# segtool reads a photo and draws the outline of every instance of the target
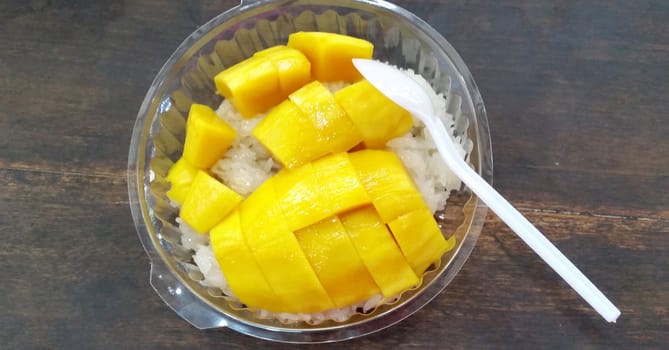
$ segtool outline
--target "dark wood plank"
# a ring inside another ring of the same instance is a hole
[[[49,1],[35,2],[9,1],[0,10],[0,82],[3,92],[0,96],[0,105],[12,107],[0,112],[4,137],[0,141],[2,157],[6,162],[24,164],[60,163],[93,171],[97,167],[123,168],[126,161],[131,129],[139,107],[152,80],[166,59],[185,37],[205,21],[197,12],[206,9],[184,3],[103,1]],[[218,3],[224,9],[233,5],[233,1]]]
[[[29,340],[45,345],[75,346],[82,342],[97,346],[162,348],[166,346],[189,348],[191,344],[214,345],[236,339],[240,347],[260,342],[225,330],[201,332],[189,326],[166,307],[148,286],[148,264],[129,219],[124,181],[113,176],[88,176],[19,170],[4,170],[0,175],[4,192],[1,203],[13,202],[1,215],[2,231],[8,233],[2,243],[2,274],[6,280],[0,287],[0,292],[5,298],[2,338],[13,349]],[[398,326],[352,343],[360,347],[384,348],[392,344],[399,346],[428,346],[439,338],[456,347],[479,348],[490,347],[513,348],[519,344],[535,347],[596,345],[608,348],[626,348],[638,345],[659,347],[666,339],[669,276],[666,270],[655,268],[666,264],[668,220],[592,216],[535,211],[526,211],[527,216],[546,232],[553,232],[552,240],[622,308],[624,316],[615,326],[604,323],[503,225],[493,219],[487,221],[485,230],[470,260],[448,289],[429,306]],[[642,330],[644,337],[634,333]]]
[[[669,200],[667,192],[657,193],[656,189],[669,187],[669,175],[665,161],[669,129],[663,118],[669,111],[666,92],[669,87],[669,24],[664,19],[669,7],[666,3],[651,1],[615,4],[609,3],[558,2],[553,5],[536,1],[528,3],[469,1],[436,7],[428,16],[429,21],[448,38],[465,59],[479,84],[489,113],[495,161],[496,183],[505,195],[522,201],[537,201],[546,206],[562,209],[577,206],[581,211],[614,212],[619,215],[628,215],[628,210],[640,210],[645,215],[667,218],[666,204]]]
[[[617,325],[607,324],[491,214],[472,256],[450,286],[426,308],[392,328],[348,343],[303,348],[407,349],[416,348],[493,349],[542,348],[661,349],[669,343],[669,211],[668,124],[663,122],[669,111],[669,4],[662,1],[613,2],[547,1],[404,1],[396,2],[425,19],[452,43],[468,64],[482,92],[488,110],[495,156],[495,186],[556,243],[624,312]],[[0,2],[0,223],[0,348],[59,348],[253,348],[282,349],[294,346],[264,342],[226,330],[198,331],[179,318],[159,298],[148,284],[148,260],[136,235],[129,212],[125,176],[129,139],[137,110],[152,79],[172,51],[190,32],[237,1],[9,1]]]

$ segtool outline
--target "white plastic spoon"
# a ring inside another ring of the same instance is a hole
[[[597,311],[605,319],[609,322],[615,322],[621,313],[619,309],[609,301],[597,287],[593,284],[533,225],[491,186],[476,173],[459,155],[443,123],[439,121],[434,112],[433,105],[430,98],[421,86],[405,73],[390,65],[373,60],[359,59],[353,59],[353,63],[363,76],[382,93],[423,122],[435,143],[440,154],[447,165],[476,195],[530,247]]]

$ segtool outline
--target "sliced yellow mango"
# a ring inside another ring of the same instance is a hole
[[[387,224],[403,254],[417,275],[421,276],[430,265],[440,260],[443,254],[454,247],[455,237],[448,241],[444,239],[444,237],[438,225],[431,212],[426,207],[403,215]]]
[[[401,107],[386,97],[366,80],[362,80],[336,92],[334,95],[335,99],[346,112],[357,128],[362,134],[365,146],[369,148],[381,148],[385,146],[386,142],[394,138],[405,134],[413,126],[413,120],[411,114]]]
[[[373,207],[368,206],[345,213],[339,216],[342,223],[353,243],[361,259],[385,297],[392,297],[418,284],[419,279],[410,266],[397,245],[387,227],[383,223]]]
[[[166,192],[167,197],[174,202],[180,205],[182,205],[190,189],[191,184],[197,173],[198,169],[189,163],[182,156],[169,170],[166,179],[171,185],[171,189]]]
[[[284,49],[288,47],[284,45],[277,45],[258,51],[253,54],[253,56],[268,57],[275,54],[275,53],[283,51]]]
[[[287,45],[303,52],[311,62],[312,68],[312,74],[315,79],[323,82],[342,81],[354,82],[361,79],[361,75],[355,68],[352,63],[352,58],[372,58],[374,47],[372,43],[368,41],[350,36],[340,34],[323,32],[297,32],[290,35]]]
[[[203,234],[207,232],[213,227],[224,219],[230,212],[236,208],[243,198],[238,194],[220,182],[203,171],[199,170],[194,178],[189,191],[180,210],[180,217],[191,227],[196,231]]]
[[[358,254],[343,225],[337,217],[332,217],[295,232],[296,238],[319,279],[336,307],[345,307],[369,298],[380,293],[379,289]]]
[[[278,197],[273,191],[271,179],[244,201],[240,208],[240,219],[245,240],[270,286],[280,299],[283,306],[281,311],[297,313],[321,311],[335,307],[305,256],[295,236],[283,220],[277,219],[283,216],[281,209],[277,204]]]
[[[286,217],[285,222],[289,229],[293,231],[299,230],[335,214],[332,210],[328,199],[324,197],[317,179],[315,171],[311,163],[308,163],[298,168],[289,170],[283,169],[273,177],[273,182],[277,197],[277,202],[282,209]]]
[[[350,153],[349,157],[353,166],[357,171],[360,180],[370,197],[374,206],[385,224],[402,215],[427,206],[398,156],[394,152],[378,150],[363,150],[356,152]]]
[[[281,45],[278,45],[255,53],[254,56],[265,57],[272,63],[277,70],[281,94],[284,99],[291,93],[295,91],[307,83],[311,81],[311,63],[301,51]]]
[[[236,136],[236,131],[226,122],[217,115],[214,110],[205,105],[199,104],[192,104],[188,116],[186,130],[186,135],[183,152],[183,157],[191,164],[195,167],[201,169],[209,169],[217,160],[221,158],[230,146]]]
[[[218,93],[223,96],[232,103],[242,116],[249,118],[266,111],[280,102],[286,97],[281,94],[278,72],[276,68],[268,58],[253,56],[217,74],[214,79]]]
[[[229,286],[236,297],[243,303],[251,307],[277,312],[282,311],[285,307],[269,285],[244,239],[241,226],[239,211],[236,210],[211,230],[210,237],[212,249]]]
[[[242,202],[239,207],[241,214],[240,218],[242,227],[246,230],[267,231],[271,231],[276,222],[282,225],[287,221],[284,213],[277,201],[277,197],[274,186],[274,177],[267,180],[262,184]]]
[[[329,149],[331,153],[335,153],[347,151],[362,141],[362,135],[347,115],[345,111],[338,105],[330,91],[321,82],[315,81],[306,85],[293,93],[289,95],[289,99],[304,113],[310,118],[313,124],[319,132],[321,140],[329,145]]]
[[[333,213],[337,213],[365,205],[371,203],[371,199],[367,192],[360,181],[356,170],[351,163],[347,153],[343,152],[324,157],[313,162],[313,166],[322,196],[326,199]]]
[[[286,168],[293,168],[304,164],[310,161],[321,157],[328,153],[330,149],[325,142],[320,142],[320,134],[309,118],[290,100],[286,100],[270,111],[267,115],[253,130],[253,134],[261,144],[267,148],[273,156],[277,160]]]

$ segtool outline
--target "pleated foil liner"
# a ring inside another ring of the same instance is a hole
[[[476,203],[475,198],[464,189],[452,192],[445,208],[437,212],[437,220],[446,238],[456,236],[456,246],[442,257],[440,264],[425,273],[419,286],[392,300],[386,300],[368,313],[358,312],[345,321],[326,320],[317,324],[300,321],[288,322],[273,318],[266,318],[257,311],[249,309],[228,297],[219,289],[206,286],[200,283],[204,277],[192,260],[193,251],[181,246],[181,234],[176,221],[178,209],[171,205],[166,196],[169,185],[165,178],[170,167],[180,158],[185,136],[186,116],[192,103],[206,104],[216,110],[222,101],[214,87],[214,75],[265,48],[286,43],[289,34],[298,31],[323,31],[340,33],[365,38],[375,43],[375,58],[384,61],[388,61],[400,67],[410,69],[424,77],[432,86],[436,92],[444,96],[448,112],[455,119],[446,126],[468,154],[467,159],[472,164],[478,164],[477,135],[461,108],[462,98],[451,91],[451,77],[439,71],[436,58],[424,50],[419,40],[403,36],[401,30],[395,27],[387,28],[377,21],[365,19],[355,13],[341,15],[334,11],[328,10],[321,13],[304,11],[296,15],[282,14],[273,19],[261,20],[252,28],[238,28],[232,36],[221,35],[203,49],[204,54],[190,60],[184,68],[185,72],[178,87],[170,95],[159,102],[158,116],[152,123],[145,150],[150,156],[149,202],[158,234],[154,238],[167,253],[165,257],[172,260],[168,266],[175,266],[174,271],[193,292],[221,312],[240,320],[248,320],[270,327],[288,327],[298,329],[337,327],[379,317],[417,296],[440,276],[460,249],[473,219]]]

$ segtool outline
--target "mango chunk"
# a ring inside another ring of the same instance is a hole
[[[250,307],[263,309],[278,312],[286,308],[269,285],[244,239],[241,226],[239,211],[236,210],[210,231],[211,246],[222,271],[231,290],[240,301]]]
[[[197,104],[192,104],[188,116],[186,130],[186,135],[183,152],[183,158],[195,167],[201,169],[208,169],[219,159],[220,159],[231,145],[236,135],[236,131],[226,122],[217,116],[214,110],[205,105]]]
[[[230,212],[236,208],[243,198],[238,194],[220,182],[203,171],[199,170],[194,178],[189,191],[180,210],[180,216],[186,223],[196,231],[203,234],[207,232],[213,227],[224,219]]]
[[[277,202],[282,209],[285,216],[285,222],[289,229],[293,231],[299,230],[335,214],[333,211],[328,199],[324,197],[317,180],[316,173],[311,163],[308,163],[298,168],[289,170],[286,169],[282,170],[273,177],[273,182],[277,197]]]
[[[277,195],[274,187],[274,177],[267,180],[262,184],[242,202],[239,208],[241,214],[240,217],[242,227],[246,230],[263,231],[271,231],[273,226],[279,223],[283,225],[286,221],[286,217],[277,200]]]
[[[427,206],[398,156],[394,152],[378,150],[363,150],[356,152],[350,153],[349,157],[353,166],[357,171],[360,180],[370,197],[374,206],[385,224],[402,215]]]
[[[293,168],[319,158],[328,153],[335,153],[347,151],[362,141],[362,136],[341,107],[337,104],[329,90],[319,82],[312,82],[290,94],[288,99],[272,109],[269,113],[253,131],[254,135],[272,154],[285,168]]]
[[[443,254],[454,247],[455,237],[447,241],[444,237],[437,223],[429,209],[422,208],[403,215],[387,224],[403,254],[417,275],[421,276],[430,265],[440,260]]]
[[[413,119],[410,113],[386,97],[366,80],[362,80],[336,92],[334,95],[335,99],[346,112],[349,117],[363,136],[364,143],[367,148],[382,148],[391,139],[404,135],[413,126]]]
[[[313,124],[319,132],[320,139],[328,145],[331,153],[335,153],[347,151],[362,141],[362,135],[347,115],[345,111],[338,105],[330,91],[321,82],[315,81],[306,85],[289,95],[289,99],[306,115],[310,118]]]
[[[372,43],[368,41],[350,36],[340,34],[323,32],[298,32],[290,34],[287,46],[297,49],[304,53],[311,63],[312,67],[311,73],[315,79],[324,82],[341,81],[354,82],[361,79],[361,75],[355,68],[352,63],[352,58],[372,58],[374,47]]]
[[[247,244],[272,289],[281,300],[283,307],[280,311],[297,313],[321,311],[335,307],[305,256],[294,234],[282,220],[276,220],[283,215],[276,203],[278,198],[273,191],[272,181],[261,184],[263,196],[255,196],[257,191],[248,198],[240,207],[240,217],[242,224],[242,230]]]
[[[273,55],[278,52],[280,52],[286,49],[288,47],[284,45],[275,45],[262,50],[258,51],[253,54],[254,57],[264,57],[266,58]]]
[[[364,264],[385,297],[392,297],[418,284],[419,279],[410,266],[397,245],[388,229],[372,206],[366,206],[340,215],[340,219]]]
[[[313,166],[322,196],[327,199],[333,213],[337,213],[345,211],[371,203],[371,199],[358,177],[356,169],[352,165],[347,153],[343,152],[321,158],[313,162]]]
[[[280,102],[286,97],[281,94],[279,76],[276,68],[272,62],[265,57],[253,56],[217,74],[214,79],[218,93],[230,101],[235,108],[239,111],[242,116],[249,118],[266,111]]]
[[[320,134],[309,118],[291,100],[285,100],[269,112],[265,118],[254,128],[252,132],[259,142],[265,146],[273,156],[277,160],[286,168],[293,168],[304,164],[314,159],[320,158],[329,152],[329,148],[326,143],[320,141]]]
[[[319,279],[336,307],[344,307],[369,298],[381,292],[360,258],[352,242],[340,220],[336,217],[332,217],[295,232],[296,238]]]
[[[301,51],[281,45],[278,45],[255,53],[254,56],[267,58],[274,66],[277,71],[282,98],[284,98],[304,85],[311,81],[311,63]]]
[[[166,177],[166,180],[171,184],[171,188],[166,193],[167,197],[174,202],[180,205],[182,205],[190,189],[191,184],[197,173],[198,169],[189,163],[182,157],[175,163],[170,168]]]

